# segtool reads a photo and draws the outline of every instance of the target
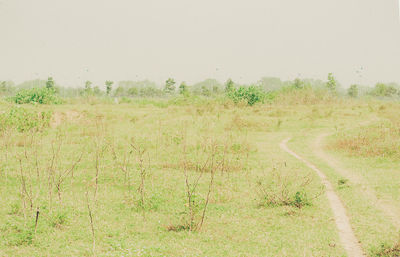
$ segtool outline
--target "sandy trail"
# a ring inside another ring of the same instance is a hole
[[[353,231],[351,227],[349,219],[346,213],[346,210],[337,194],[334,191],[332,185],[328,180],[324,173],[320,170],[314,165],[303,158],[288,148],[286,144],[290,139],[290,138],[281,142],[280,147],[287,152],[299,160],[306,164],[306,165],[317,173],[326,189],[326,194],[333,212],[336,225],[338,229],[339,233],[340,240],[342,244],[348,255],[356,257],[361,256],[365,256],[362,249],[360,244]]]
[[[375,190],[368,186],[368,182],[361,176],[354,173],[344,168],[339,161],[324,151],[324,147],[323,143],[325,138],[332,133],[325,133],[319,135],[314,142],[313,149],[313,153],[319,158],[324,161],[339,174],[350,181],[352,183],[361,185],[364,194],[370,201],[374,202],[375,206],[383,212],[387,217],[391,219],[392,224],[398,229],[400,229],[400,218],[399,220],[400,209],[389,202],[378,198]]]

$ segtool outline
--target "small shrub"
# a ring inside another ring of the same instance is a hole
[[[60,228],[61,226],[66,224],[68,220],[68,217],[67,212],[63,211],[57,211],[59,212],[55,212],[51,217],[49,221],[51,226],[56,228]]]
[[[287,206],[292,206],[300,209],[301,207],[312,205],[312,200],[320,196],[321,192],[314,194],[310,193],[311,180],[310,176],[301,177],[295,172],[290,171],[285,165],[278,165],[278,167],[274,167],[271,172],[259,178],[257,182],[258,205],[262,207]]]
[[[197,193],[190,196],[190,204],[188,201],[185,205],[185,210],[178,214],[181,215],[179,224],[173,225],[169,225],[167,228],[168,231],[172,231],[177,232],[186,230],[187,231],[200,231],[202,224],[202,214],[206,207],[207,208],[206,200]]]
[[[106,94],[109,95],[110,95],[110,94],[112,90],[112,86],[114,82],[112,81],[108,81],[108,79],[105,83],[106,87]]]
[[[311,202],[310,202],[306,192],[301,190],[302,191],[297,191],[294,196],[294,198],[293,205],[297,207],[297,208],[301,208],[303,206],[307,205],[311,205]]]
[[[356,98],[358,95],[358,85],[356,85],[354,84],[350,86],[347,92],[347,94],[351,97]]]
[[[164,91],[168,94],[172,94],[174,93],[176,88],[175,87],[176,82],[175,81],[173,78],[168,78],[165,83]]]
[[[375,250],[372,250],[372,256],[381,257],[399,257],[400,255],[400,242],[398,243],[397,243],[393,246],[386,244],[385,243],[381,244],[379,248]]]
[[[34,236],[34,228],[31,226],[25,226],[21,220],[16,219],[12,219],[4,223],[4,224],[0,229],[0,234],[5,238],[4,243],[9,246],[17,246],[28,245],[32,244]]]
[[[212,191],[213,191],[214,179],[218,166],[224,165],[223,156],[222,158],[223,145],[213,139],[206,139],[202,145],[187,145],[186,134],[182,135],[182,154],[181,156],[183,164],[182,168],[185,182],[185,208],[182,214],[181,228],[186,228],[190,231],[200,231],[205,220],[207,208],[209,204]],[[202,193],[199,187],[200,182],[205,184],[207,190]],[[204,174],[209,175],[205,181],[201,179]],[[193,172],[191,167],[196,167],[196,172]],[[197,153],[193,155],[188,152]]]
[[[339,187],[343,187],[347,186],[348,180],[349,179],[342,179],[344,178],[338,180],[338,185]]]
[[[373,89],[370,93],[370,95],[378,97],[390,97],[394,96],[398,93],[397,89],[393,86],[392,85],[388,85],[381,83],[377,83]]]
[[[183,95],[184,96],[189,96],[189,90],[187,84],[184,82],[182,82],[179,87],[179,94]]]
[[[15,129],[20,132],[28,131],[33,130],[39,131],[49,126],[52,113],[51,111],[42,111],[40,112],[19,107],[13,107],[7,112],[0,114],[0,130],[5,130],[3,129],[10,128]]]
[[[335,93],[337,89],[337,82],[333,74],[331,73],[329,73],[328,76],[328,80],[326,84],[327,87],[330,92]]]
[[[171,225],[173,224],[166,226],[166,230],[169,231],[175,232],[186,231],[190,230],[190,226],[186,224],[184,225]]]
[[[342,178],[338,180],[338,185],[339,189],[345,188],[350,186],[347,184],[349,181],[348,179]]]
[[[34,232],[30,229],[26,229],[22,228],[22,229],[17,231],[19,232],[12,235],[11,235],[7,243],[8,243],[9,246],[15,246],[28,245],[32,244]]]

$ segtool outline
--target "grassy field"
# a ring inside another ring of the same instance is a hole
[[[346,256],[346,252],[340,242],[333,215],[319,177],[312,170],[279,148],[280,141],[290,137],[288,146],[324,171],[345,206],[353,229],[365,253],[370,256],[396,256],[399,227],[369,198],[372,193],[396,210],[400,210],[400,125],[398,117],[400,103],[354,100],[326,100],[325,104],[315,100],[311,103],[285,101],[291,104],[261,104],[250,107],[215,100],[201,101],[190,104],[183,102],[141,101],[123,104],[94,102],[53,105],[17,105],[1,102],[0,169],[0,256]],[[315,139],[322,133],[328,133],[322,149],[348,171],[345,177],[317,155],[313,147]]]

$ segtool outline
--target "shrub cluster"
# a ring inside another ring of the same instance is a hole
[[[17,92],[17,93],[13,98],[12,96],[12,101],[18,104],[28,104],[26,103],[35,104],[57,104],[61,103],[61,99],[57,96],[55,90],[51,88],[33,88],[31,89],[23,89]]]
[[[49,126],[52,113],[51,111],[43,111],[39,112],[19,107],[14,107],[8,111],[0,114],[0,130],[5,130],[3,129],[11,128],[15,129],[20,132],[32,130],[40,130]]]
[[[379,84],[376,84],[372,91],[371,90],[370,95],[377,97],[392,97],[399,93],[400,96],[400,90],[398,90],[392,85],[388,85],[381,83],[377,83]]]
[[[323,191],[313,189],[312,179],[310,175],[300,176],[298,172],[294,172],[284,165],[278,165],[269,172],[265,174],[257,180],[257,184],[256,191],[258,195],[258,206],[263,207],[290,206],[299,208],[312,205],[313,200],[321,195]]]
[[[257,103],[259,102],[264,103],[267,98],[268,95],[259,87],[253,85],[248,87],[241,86],[238,88],[230,88],[228,92],[227,93],[228,98],[230,98],[234,103],[245,102],[250,106],[252,106]]]

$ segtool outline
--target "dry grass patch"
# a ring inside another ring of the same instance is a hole
[[[400,127],[396,124],[390,121],[386,121],[373,126],[361,129],[355,133],[342,133],[338,135],[338,139],[331,145],[331,148],[342,150],[356,156],[375,157],[400,158]]]

